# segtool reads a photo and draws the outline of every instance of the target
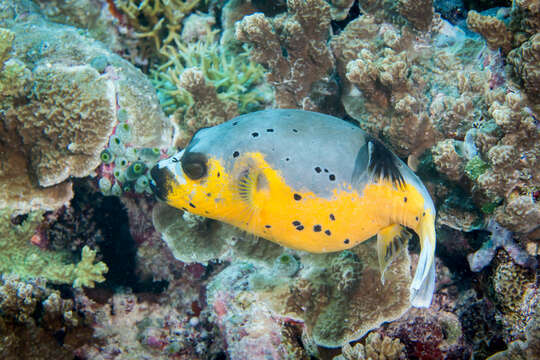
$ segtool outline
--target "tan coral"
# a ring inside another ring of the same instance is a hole
[[[185,147],[195,132],[202,127],[207,127],[214,126],[232,118],[237,115],[237,107],[235,103],[231,101],[220,100],[215,87],[206,81],[203,72],[196,68],[189,68],[184,71],[181,76],[179,82],[180,88],[189,93],[190,103],[186,109],[181,108],[176,111],[173,116],[173,120],[178,127],[178,133],[176,134],[175,145],[179,147]]]
[[[503,22],[495,17],[482,15],[475,11],[473,10],[468,12],[467,20],[467,24],[470,29],[482,35],[486,41],[490,49],[494,50],[501,49],[504,53],[508,53],[511,49],[512,45],[512,34]]]
[[[525,90],[529,96],[534,99],[540,99],[540,34],[536,34],[518,48],[511,51],[507,58],[508,62],[512,65],[512,69],[522,83]]]
[[[464,175],[465,161],[458,153],[456,149],[457,144],[455,140],[451,139],[447,139],[437,143],[431,150],[432,151],[433,159],[438,171],[446,175],[450,180],[458,181]]]
[[[236,36],[238,40],[249,43],[253,46],[252,59],[270,69],[267,79],[275,88],[275,101],[277,106],[283,108],[301,108],[305,104],[312,106],[313,101],[307,101],[313,86],[317,81],[324,80],[331,72],[334,65],[333,57],[327,46],[327,42],[330,32],[330,7],[324,0],[287,0],[288,12],[271,19],[259,13],[244,17],[241,21],[236,24]],[[283,55],[282,48],[287,50],[287,54]]]
[[[400,14],[408,20],[413,26],[415,28],[419,30],[424,31],[428,29],[432,21],[433,15],[433,0],[398,0],[398,7]]]

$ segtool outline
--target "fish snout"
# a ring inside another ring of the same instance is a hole
[[[159,199],[163,201],[167,201],[167,196],[171,190],[171,185],[173,181],[174,177],[170,170],[166,167],[162,167],[158,164],[153,167],[150,172],[151,177],[150,182],[150,187],[154,193]]]

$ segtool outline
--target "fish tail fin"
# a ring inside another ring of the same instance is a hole
[[[434,218],[434,214],[427,208],[418,227],[417,232],[420,238],[421,250],[416,270],[410,288],[410,301],[414,307],[429,307],[432,299],[435,288],[435,253],[436,239]]]

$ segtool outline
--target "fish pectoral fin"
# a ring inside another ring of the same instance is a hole
[[[390,264],[398,255],[406,245],[411,236],[410,232],[408,231],[402,226],[398,224],[393,224],[380,230],[377,235],[377,248],[379,265],[381,273],[381,281],[384,285],[384,275],[385,271]]]
[[[410,288],[410,301],[414,307],[429,307],[431,303],[435,287],[435,255],[436,239],[434,215],[427,209],[418,227],[418,234],[420,239],[421,249],[417,267]]]

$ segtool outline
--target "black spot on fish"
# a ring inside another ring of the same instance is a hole
[[[404,197],[403,201],[404,199],[404,202],[407,202],[407,197]]]
[[[291,158],[286,158],[285,161],[289,161],[290,159]]]
[[[330,174],[329,177],[330,181],[334,181],[335,179],[335,175],[334,174]]]
[[[190,207],[195,208],[197,207],[192,203],[190,201],[189,205]]]
[[[259,134],[258,132],[254,132],[250,135],[252,135],[252,137],[256,138],[257,136],[258,138]]]
[[[330,172],[329,171],[329,170],[325,168],[324,171],[326,173]]]
[[[349,244],[350,240],[349,239],[345,239],[344,242],[345,244]]]
[[[211,197],[211,193],[207,193],[207,195],[206,193],[207,197]]]
[[[329,230],[325,230],[325,234],[329,236],[331,235],[331,231]]]
[[[269,229],[270,227],[271,229],[271,225],[265,225],[265,228]]]
[[[419,217],[414,218],[417,220],[415,221],[419,221]]]
[[[302,225],[300,225],[295,228],[300,231],[304,229],[304,226]]]
[[[423,212],[422,216],[425,216],[425,212]]]
[[[239,152],[238,151],[234,151],[233,153],[233,157],[235,158],[239,156]]]
[[[234,126],[235,126],[239,123],[236,121],[231,124]]]
[[[293,196],[296,201],[298,201],[302,199],[302,197],[298,194],[295,193]]]
[[[320,232],[322,229],[321,225],[314,225],[313,230],[315,232]]]
[[[315,167],[315,171],[318,173],[320,173],[322,171],[320,167],[316,166],[318,167]]]
[[[220,172],[217,172],[217,177],[220,177]]]
[[[329,216],[332,221],[336,220],[335,219],[335,216],[332,214],[329,215]]]
[[[184,211],[188,211],[187,208],[184,207],[180,208]]]
[[[274,129],[273,129],[269,128],[271,129],[266,129],[267,132],[274,132]]]
[[[296,129],[292,129],[293,132],[296,133],[299,131]]]
[[[298,221],[296,220],[292,222],[293,227],[294,226],[298,226],[302,224]]]

